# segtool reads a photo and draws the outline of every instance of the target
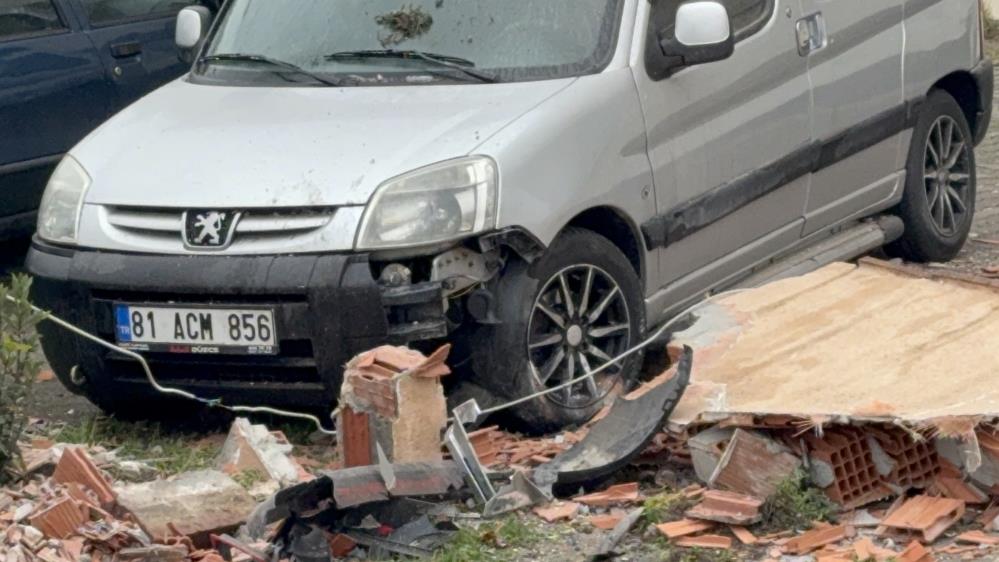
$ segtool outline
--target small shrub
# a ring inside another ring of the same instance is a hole
[[[823,492],[812,485],[806,474],[803,470],[798,470],[788,478],[780,484],[776,492],[763,506],[764,523],[767,528],[781,530],[810,528],[815,521],[831,521],[835,513],[835,507]]]
[[[999,20],[996,20],[994,16],[988,8],[986,8],[984,21],[983,22],[985,37],[989,40],[994,40],[999,38]]]
[[[34,328],[45,317],[43,313],[35,312],[28,303],[31,279],[23,275],[14,275],[8,284],[0,283],[0,469],[7,468],[11,462],[19,458],[17,442],[25,426],[27,418],[24,408],[41,365],[38,352],[39,340]]]

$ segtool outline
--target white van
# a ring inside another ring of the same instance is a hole
[[[985,135],[992,107],[993,65],[983,54],[982,6],[971,0],[230,0],[212,26],[204,9],[186,8],[178,19],[177,39],[193,61],[191,72],[121,112],[69,152],[50,180],[29,262],[39,303],[114,343],[144,353],[163,382],[223,400],[329,408],[337,395],[343,364],[354,354],[386,341],[426,348],[452,341],[453,384],[496,398],[513,398],[576,379],[605,362],[612,367],[563,391],[521,405],[516,414],[535,430],[586,419],[617,389],[633,384],[642,355],[611,361],[704,293],[730,286],[782,257],[824,243],[856,254],[889,242],[891,251],[914,260],[947,260],[959,251],[968,233],[975,204],[975,146]],[[134,361],[46,330],[44,352],[64,384],[110,411],[151,414],[149,389]]]

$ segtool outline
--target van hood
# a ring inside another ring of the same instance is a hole
[[[264,88],[195,85],[181,79],[157,90],[111,119],[71,151],[94,180],[86,198],[87,203],[129,206],[185,208],[248,208],[363,205],[383,181],[422,166],[469,154],[495,133],[569,86],[575,79],[514,83],[334,88],[296,87]]]

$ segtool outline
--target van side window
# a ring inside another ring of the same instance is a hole
[[[197,3],[191,0],[81,0],[92,26],[104,26],[126,21],[171,17],[176,15],[182,8]]]
[[[737,42],[754,34],[764,27],[772,14],[777,0],[719,0],[727,9],[730,18],[733,35]],[[665,30],[659,37],[663,38],[672,37],[676,13],[683,0],[654,0],[650,16],[650,37]]]
[[[775,6],[775,0],[722,0],[728,11],[735,37],[737,41],[753,35],[763,27],[770,18]]]
[[[51,0],[3,0],[0,4],[0,42],[19,37],[49,33],[66,29],[59,16]]]

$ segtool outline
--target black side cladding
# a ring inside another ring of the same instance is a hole
[[[779,159],[737,178],[644,223],[641,228],[649,248],[662,248],[682,240],[768,194],[807,174],[816,172],[846,159],[914,126],[923,98],[919,98],[877,115],[826,140],[812,142]]]
[[[994,79],[994,64],[992,60],[986,57],[972,69],[971,74],[977,87],[978,95],[975,124],[973,132],[976,147],[983,141],[989,128],[993,111]]]

